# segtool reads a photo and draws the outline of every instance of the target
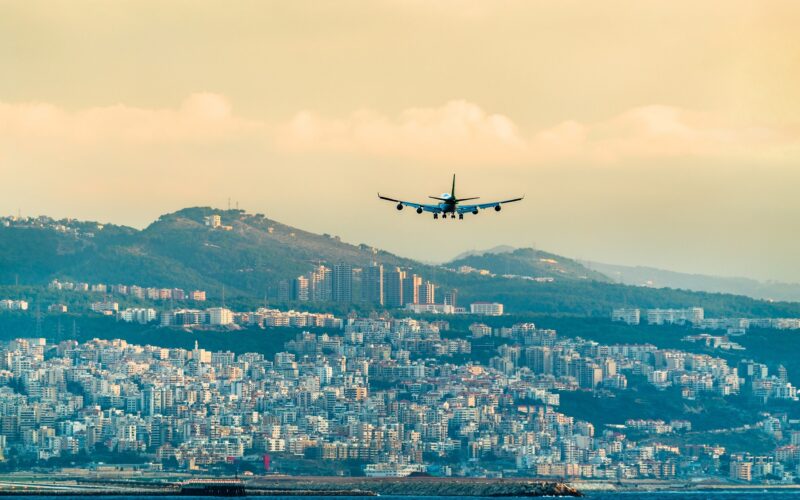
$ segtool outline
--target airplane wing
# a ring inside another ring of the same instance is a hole
[[[432,213],[441,213],[442,211],[438,205],[434,205],[422,204],[400,200],[387,197],[383,196],[378,192],[378,197],[383,200],[389,201],[393,202],[398,203],[398,207],[407,206],[419,210]]]
[[[522,197],[499,201],[479,204],[469,205],[460,205],[457,207],[458,213],[464,213],[475,212],[480,209],[484,209],[495,208],[497,211],[502,204],[510,203],[522,200],[524,196]]]

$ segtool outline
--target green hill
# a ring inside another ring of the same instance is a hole
[[[343,243],[336,237],[315,234],[290,227],[256,214],[248,214],[238,210],[222,211],[204,207],[185,209],[163,216],[143,230],[107,225],[90,237],[35,227],[0,227],[0,284],[11,284],[18,276],[20,283],[39,284],[54,278],[111,283],[134,283],[144,286],[172,286],[213,289],[225,285],[233,292],[263,294],[266,286],[279,280],[293,278],[308,271],[316,264],[350,263],[357,266],[366,265],[375,259],[389,266],[420,267],[418,263],[363,245],[359,246]],[[229,230],[205,226],[204,218],[213,214],[220,215],[222,222]],[[83,223],[95,228],[98,223]]]
[[[230,299],[238,298],[237,304],[259,303],[268,290],[275,291],[278,281],[292,278],[309,271],[317,264],[348,263],[358,267],[376,261],[388,266],[402,266],[440,285],[439,291],[458,289],[461,305],[482,299],[503,302],[510,313],[579,316],[608,316],[612,308],[621,306],[656,307],[704,306],[709,315],[800,317],[800,302],[771,302],[732,295],[637,287],[610,283],[608,278],[570,259],[530,249],[492,255],[467,256],[447,264],[449,268],[465,265],[489,270],[497,274],[555,278],[553,282],[536,282],[522,279],[463,274],[424,264],[364,245],[348,244],[333,236],[310,233],[270,220],[259,214],[248,214],[238,210],[218,210],[206,207],[185,209],[163,216],[143,230],[91,222],[59,221],[43,218],[31,221],[0,224],[0,285],[42,285],[54,278],[92,282],[136,284],[143,286],[198,288],[208,290],[210,298],[218,297],[223,285]],[[205,224],[204,217],[219,214],[224,228],[212,228]]]
[[[457,268],[461,266],[468,266],[478,269],[484,269],[499,275],[513,275],[533,277],[547,277],[556,279],[577,280],[591,280],[603,282],[612,282],[607,275],[589,269],[575,260],[530,248],[524,248],[506,252],[489,252],[477,255],[468,255],[449,262],[446,266],[452,268]]]

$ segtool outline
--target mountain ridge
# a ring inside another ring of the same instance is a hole
[[[389,267],[400,266],[436,283],[441,291],[458,289],[461,304],[482,300],[502,301],[510,313],[608,316],[612,308],[626,305],[644,307],[674,307],[705,306],[711,314],[750,316],[800,316],[800,303],[772,303],[739,296],[637,287],[621,285],[571,259],[532,249],[523,249],[490,257],[513,260],[500,262],[493,272],[498,275],[536,276],[547,272],[554,279],[546,282],[458,273],[440,266],[429,265],[363,244],[350,244],[332,235],[311,233],[243,210],[219,210],[209,207],[192,207],[163,215],[143,229],[84,221],[32,219],[22,222],[0,217],[0,286],[16,283],[41,285],[54,278],[107,283],[134,283],[142,286],[200,288],[217,297],[224,286],[227,295],[262,299],[267,294],[274,294],[280,280],[288,280],[308,272],[317,264],[347,263],[359,268],[375,261]],[[213,215],[221,216],[220,228],[209,227],[204,219]]]
[[[758,299],[785,301],[800,301],[800,284],[794,283],[771,281],[763,281],[751,278],[708,275],[700,273],[688,273],[657,268],[650,266],[632,266],[603,263],[583,260],[579,261],[586,266],[609,276],[613,281],[632,286],[644,286],[656,288],[670,288],[717,293],[728,293],[747,296]]]
[[[659,268],[653,266],[612,264],[583,259],[570,259],[559,255],[558,259],[566,259],[576,262],[592,272],[599,272],[608,278],[611,282],[640,287],[679,289],[700,292],[740,295],[762,300],[785,301],[800,302],[800,283],[783,282],[770,280],[766,281],[742,276],[721,276],[699,273],[691,273]],[[481,257],[509,254],[521,249],[508,245],[500,245],[483,250],[471,250],[460,253],[443,265],[450,265],[454,262],[471,259],[476,266],[483,265],[479,262]],[[501,261],[506,257],[491,257]]]
[[[475,254],[456,259],[445,264],[449,267],[467,266],[486,270],[499,275],[515,275],[536,278],[571,279],[582,279],[606,282],[613,281],[606,275],[592,270],[575,260],[551,253],[531,248],[521,248],[510,251],[488,251],[482,254],[476,255]]]

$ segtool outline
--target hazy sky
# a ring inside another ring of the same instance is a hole
[[[83,2],[0,2],[0,213],[83,217],[143,227],[160,215],[186,206],[225,206],[230,196],[240,207],[306,229],[340,235],[346,241],[371,244],[408,256],[436,262],[466,250],[503,244],[529,246],[586,259],[716,274],[800,282],[800,38],[800,1],[754,1],[421,1]],[[448,190],[452,173],[459,175],[458,194],[490,198],[526,194],[526,200],[498,214],[487,212],[465,221],[435,221],[376,200],[376,191],[416,201]]]

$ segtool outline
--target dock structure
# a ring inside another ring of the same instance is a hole
[[[247,492],[244,483],[238,480],[223,480],[198,479],[184,482],[180,484],[179,494],[182,496],[202,496],[225,497],[242,497],[247,496]]]

